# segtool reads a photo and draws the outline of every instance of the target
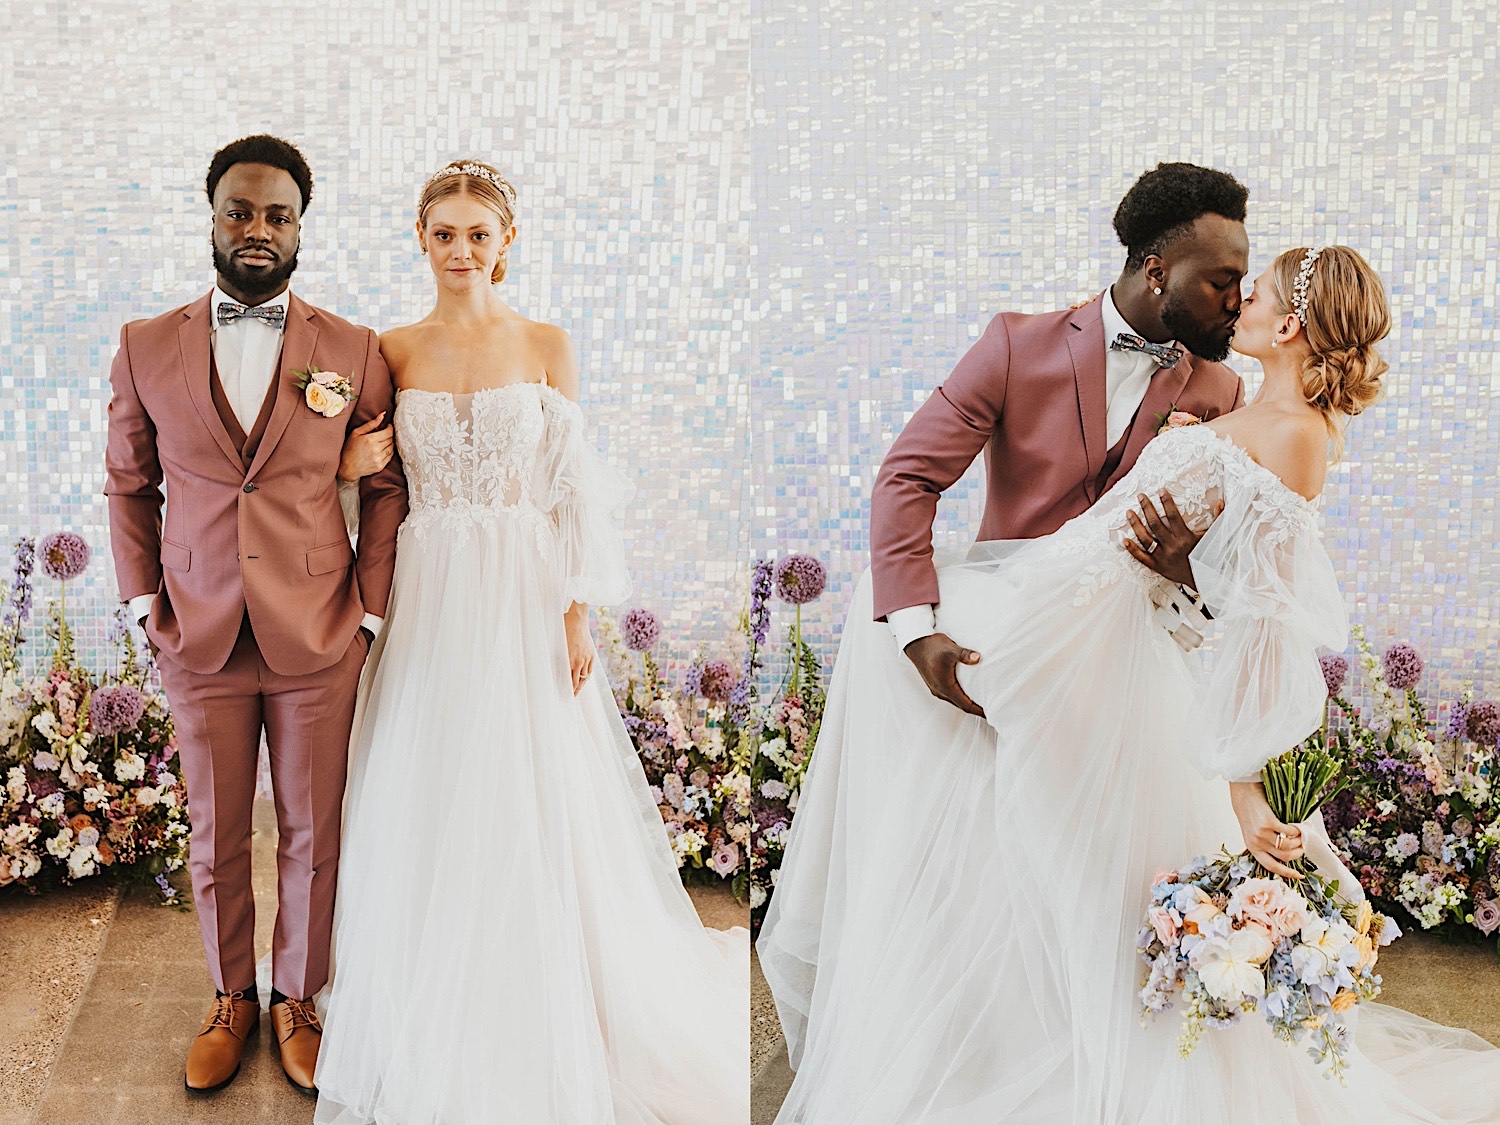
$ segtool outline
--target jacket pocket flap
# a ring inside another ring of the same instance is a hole
[[[354,560],[354,551],[350,543],[346,540],[314,549],[307,553],[307,567],[310,575],[320,575],[348,567]]]
[[[190,570],[192,550],[167,540],[162,539],[159,558],[163,567],[184,572]]]

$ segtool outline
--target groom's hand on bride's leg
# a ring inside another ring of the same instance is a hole
[[[932,695],[970,714],[984,717],[984,710],[968,696],[957,680],[956,669],[960,663],[972,665],[979,662],[980,654],[959,645],[943,633],[933,633],[910,642],[904,649],[904,653],[917,669]]]

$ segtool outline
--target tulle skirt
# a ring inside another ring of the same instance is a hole
[[[994,565],[942,567],[938,628],[983,656],[958,676],[988,718],[972,717],[933,697],[872,611],[868,574],[857,588],[837,659],[826,713],[758,950],[785,1030],[796,1076],[778,1125],[1126,1125],[1309,1125],[1326,1122],[1500,1122],[1500,1053],[1478,1038],[1378,1004],[1362,1005],[1345,1088],[1326,1078],[1301,1050],[1274,1039],[1257,1014],[1228,1030],[1209,1030],[1190,1060],[1179,1058],[1175,1010],[1142,1027],[1136,995],[1142,979],[1134,942],[1156,873],[1242,841],[1224,781],[1208,781],[1187,764],[1188,715],[1198,678],[1194,665],[1154,620],[1143,586],[1128,580],[1080,595],[1083,561],[1038,544]],[[1352,885],[1323,838],[1309,832],[1309,858]]]
[[[389,618],[367,666],[355,725],[336,912],[335,966],[317,1072],[319,1123],[566,1125],[739,1125],[748,1115],[748,934],[704,930],[682,886],[657,812],[599,664],[579,697],[571,693],[562,617],[562,591],[544,519],[503,513],[475,522],[413,516],[402,529]]]

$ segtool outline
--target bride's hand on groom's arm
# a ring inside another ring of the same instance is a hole
[[[912,641],[904,648],[904,653],[917,669],[932,695],[970,714],[984,717],[984,710],[968,696],[957,680],[956,669],[960,663],[972,665],[979,662],[980,654],[959,645],[944,633],[932,633]]]
[[[576,696],[592,673],[596,651],[588,625],[588,605],[574,601],[564,615],[572,691]]]
[[[1190,590],[1197,589],[1189,558],[1204,535],[1193,530],[1182,516],[1169,492],[1160,493],[1161,510],[1144,494],[1139,494],[1140,514],[1132,511],[1126,514],[1134,539],[1124,539],[1124,547],[1135,559],[1154,572],[1171,581]],[[1223,511],[1223,504],[1221,500],[1214,511],[1215,517]]]
[[[379,429],[386,416],[382,411],[363,424],[350,431],[344,445],[337,474],[339,479],[347,483],[354,483],[383,469],[391,460],[394,440],[392,428]]]
[[[1300,880],[1302,875],[1286,864],[1305,855],[1301,827],[1282,823],[1274,815],[1265,797],[1260,781],[1230,782],[1231,800],[1246,846],[1257,861],[1268,870],[1292,880]]]

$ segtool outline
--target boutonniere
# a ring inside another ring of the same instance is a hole
[[[1155,417],[1157,426],[1154,434],[1158,435],[1169,430],[1203,423],[1202,419],[1187,412],[1178,410],[1175,401],[1165,413],[1156,413]]]
[[[337,417],[356,398],[350,378],[310,366],[304,370],[296,370],[292,372],[294,384],[303,391],[307,407],[326,417]]]

